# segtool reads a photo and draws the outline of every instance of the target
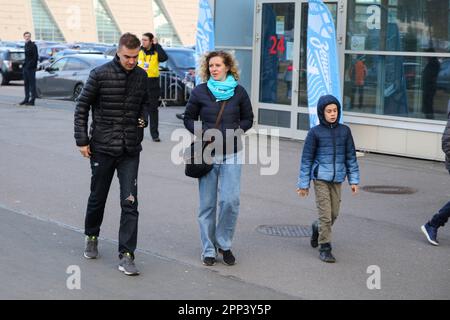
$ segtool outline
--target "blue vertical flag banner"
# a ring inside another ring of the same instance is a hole
[[[340,85],[338,58],[336,44],[336,33],[335,28],[331,14],[326,5],[320,0],[309,0],[307,35],[307,87],[308,105],[310,125],[311,128],[320,123],[317,114],[317,102],[322,95],[329,94],[333,95],[342,103]],[[342,108],[340,111],[341,116],[338,122],[342,123]]]
[[[199,12],[197,25],[196,40],[196,69],[198,70],[199,66],[200,58],[205,52],[209,52],[214,50],[214,29],[212,12],[209,4],[208,0],[199,0]],[[200,84],[201,80],[196,71],[196,85]]]

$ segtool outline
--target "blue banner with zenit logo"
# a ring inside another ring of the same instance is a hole
[[[342,103],[340,85],[340,81],[338,60],[336,44],[336,33],[335,28],[331,14],[326,5],[320,0],[308,0],[307,50],[307,87],[308,105],[310,124],[311,128],[320,123],[317,114],[317,102],[322,95],[330,94],[334,96]],[[340,110],[341,116],[338,122],[342,123],[342,110]]]

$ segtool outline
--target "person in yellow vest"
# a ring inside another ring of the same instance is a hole
[[[145,70],[148,76],[147,87],[149,99],[148,107],[144,110],[145,120],[149,121],[150,133],[153,141],[160,142],[158,127],[158,111],[160,92],[161,90],[159,82],[159,63],[167,60],[168,56],[162,47],[158,44],[157,39],[152,33],[149,32],[142,35],[142,46],[138,58],[138,66]]]

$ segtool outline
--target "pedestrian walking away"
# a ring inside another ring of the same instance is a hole
[[[447,223],[450,216],[450,200],[435,214],[432,217],[428,222],[421,226],[421,229],[429,243],[433,245],[438,246],[439,242],[437,238],[437,233],[439,228],[443,226]],[[447,122],[446,127],[442,136],[442,149],[445,155],[445,161],[446,169],[450,172],[450,113],[448,113],[448,118]]]
[[[90,159],[91,173],[90,195],[88,201],[85,219],[85,227],[86,243],[84,256],[89,259],[95,259],[98,255],[98,239],[103,218],[105,205],[113,176],[116,170],[119,181],[120,191],[121,216],[119,231],[119,270],[128,275],[138,275],[139,272],[134,262],[134,253],[137,243],[138,221],[138,202],[137,191],[139,156],[142,149],[141,143],[147,123],[144,119],[144,107],[148,105],[147,82],[147,75],[141,68],[137,68],[137,61],[140,49],[140,41],[136,36],[130,33],[126,33],[120,36],[117,53],[113,60],[92,70],[76,104],[74,119],[74,137],[82,155]],[[90,109],[92,113],[92,121],[88,135],[88,121]]]
[[[142,35],[142,45],[138,59],[138,66],[146,72],[148,77],[147,86],[148,93],[150,100],[148,105],[144,111],[145,118],[150,124],[150,133],[154,142],[161,142],[158,129],[159,117],[159,100],[161,93],[160,82],[159,63],[167,60],[168,58],[167,54],[158,42],[156,36],[149,32]]]
[[[332,227],[339,213],[341,198],[341,186],[347,176],[353,194],[358,193],[359,175],[359,170],[353,138],[349,127],[339,123],[341,112],[340,102],[333,95],[325,95],[319,98],[317,106],[317,112],[320,123],[309,130],[304,145],[301,160],[297,188],[297,192],[301,198],[309,195],[310,181],[313,179],[317,210],[320,218],[312,223],[311,247],[319,247],[319,257],[322,261],[332,263],[336,261],[332,253],[331,239]]]
[[[38,52],[36,44],[31,40],[31,33],[27,31],[23,35],[25,42],[25,60],[23,66],[23,71],[24,85],[25,95],[24,100],[19,103],[21,105],[27,105],[34,106],[36,97],[36,73],[38,58]]]
[[[213,51],[203,56],[200,67],[200,77],[206,82],[195,87],[191,94],[185,110],[183,119],[185,127],[192,133],[208,141],[212,141],[217,147],[212,150],[213,167],[211,171],[199,179],[199,204],[198,219],[202,249],[201,258],[204,265],[211,266],[215,264],[218,252],[222,257],[223,261],[226,265],[233,265],[236,261],[235,257],[231,250],[240,204],[241,153],[242,147],[240,135],[252,127],[253,121],[253,115],[251,102],[245,89],[237,83],[239,76],[235,59],[232,55],[224,51]],[[200,116],[201,124],[200,133],[195,132],[194,123]],[[211,132],[216,132],[216,119],[220,119],[218,125],[220,136],[209,137]],[[222,108],[221,119],[219,113]]]

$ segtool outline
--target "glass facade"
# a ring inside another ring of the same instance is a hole
[[[378,0],[368,1],[348,0],[346,44],[344,72],[344,110],[362,113],[424,119],[446,120],[450,96],[450,0]]]
[[[271,103],[289,105],[291,104],[292,94],[293,53],[295,18],[295,3],[264,3],[262,7],[261,56],[260,71],[259,94],[259,101],[265,103]]]
[[[49,11],[41,0],[31,0],[34,29],[34,33],[33,37],[37,40],[56,41],[65,41],[64,37],[55,22]]]
[[[109,13],[107,5],[104,0],[94,0],[94,6],[96,19],[97,33],[99,42],[113,44],[117,44],[121,35],[120,31],[113,19],[111,14]]]
[[[154,24],[155,32],[158,38],[158,40],[162,45],[171,46],[181,46],[182,44],[175,30],[167,17],[161,8],[159,1],[153,1],[152,5],[154,17]]]

